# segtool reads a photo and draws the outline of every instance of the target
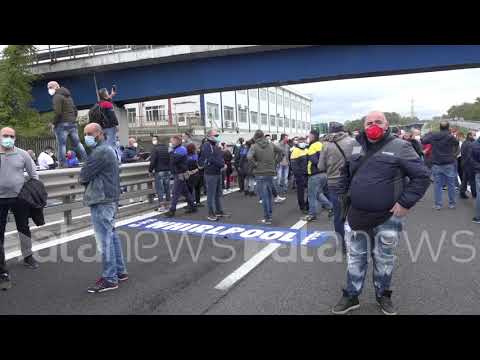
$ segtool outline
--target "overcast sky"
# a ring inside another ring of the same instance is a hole
[[[353,120],[362,117],[372,110],[378,110],[388,112],[396,112],[404,116],[410,115],[411,98],[415,99],[414,104],[415,115],[421,119],[427,119],[444,114],[451,106],[467,102],[473,102],[475,98],[480,97],[480,69],[459,70],[403,75],[341,80],[288,86],[312,97],[312,122],[323,122]],[[40,48],[45,48],[47,45],[36,45]],[[0,45],[0,49],[6,45]]]

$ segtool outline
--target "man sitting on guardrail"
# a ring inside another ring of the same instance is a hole
[[[91,123],[86,126],[84,130],[86,145],[94,149],[80,171],[79,182],[86,186],[84,197],[84,204],[90,207],[92,222],[97,243],[101,248],[103,268],[102,277],[87,291],[91,293],[99,293],[118,288],[118,283],[128,279],[126,268],[119,237],[115,229],[115,221],[120,193],[119,167],[114,149],[106,144],[102,129],[97,123]]]
[[[25,181],[24,171],[25,169],[30,178],[37,179],[39,178],[36,172],[36,168],[32,160],[27,152],[14,146],[16,134],[14,129],[6,127],[0,130],[0,234],[0,289],[7,289],[11,287],[10,277],[6,267],[4,248],[4,240],[7,218],[9,210],[13,212],[20,240],[22,256],[24,257],[24,263],[27,267],[35,269],[39,267],[32,255],[32,251],[31,234],[28,221],[29,213],[21,204],[17,199]]]

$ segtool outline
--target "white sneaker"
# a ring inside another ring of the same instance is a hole
[[[274,200],[275,203],[279,203],[285,201],[286,199],[287,198],[283,198],[277,195],[277,196]]]

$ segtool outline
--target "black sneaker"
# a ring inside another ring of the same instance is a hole
[[[472,217],[472,222],[475,223],[480,224],[480,218],[474,217],[473,219]]]
[[[196,203],[196,207],[198,208],[203,207],[206,206],[201,203]]]
[[[175,212],[173,212],[169,210],[169,211],[163,214],[163,216],[167,218],[171,218],[175,216]]]
[[[220,213],[216,213],[215,216],[218,217],[223,217],[227,218],[231,216],[232,215],[224,212],[218,212]]]
[[[29,268],[32,269],[37,269],[39,266],[37,262],[33,257],[31,254],[30,256],[26,257],[23,261],[24,265]]]
[[[119,274],[117,275],[119,282],[123,282],[128,280],[129,276],[128,278],[128,274],[124,273],[125,274]]]
[[[100,293],[112,290],[118,289],[118,284],[112,283],[104,279],[105,278],[100,278],[96,283],[94,286],[90,287],[87,291],[90,293]]]
[[[395,309],[391,300],[391,291],[385,290],[381,298],[376,297],[376,300],[382,311],[385,315],[396,315],[397,313]]]
[[[210,214],[209,215],[207,218],[209,221],[218,221],[218,219],[216,215]]]
[[[469,199],[469,197],[464,193],[460,193],[460,198],[465,199]]]
[[[0,290],[5,290],[5,291],[11,288],[11,281],[8,273],[2,273],[4,274],[0,274]]]
[[[185,214],[197,213],[196,212],[198,211],[196,207],[192,207],[194,208],[188,208],[185,210]]]
[[[358,298],[357,296],[351,297],[350,297],[344,292],[342,297],[332,310],[333,314],[345,314],[352,310],[356,309],[360,307]]]

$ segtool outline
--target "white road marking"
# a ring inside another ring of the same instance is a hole
[[[229,290],[229,289],[259,265],[283,244],[277,243],[271,243],[265,247],[243,264],[236,270],[215,286],[215,289],[225,291]],[[293,225],[290,229],[301,229],[308,222],[301,220]]]
[[[65,243],[84,238],[94,235],[93,228],[79,233],[73,234],[69,236],[52,240],[38,244],[32,246],[32,252],[35,252]],[[115,223],[116,228],[117,227],[126,225],[130,223],[139,221],[162,214],[164,212],[150,212],[145,214],[122,220]],[[5,254],[5,260],[9,260],[13,258],[21,257],[21,250],[15,250]],[[237,191],[240,189],[236,188],[224,191],[224,195],[226,195]],[[187,203],[184,203],[177,206],[177,210],[183,208],[187,206]],[[204,202],[206,200],[206,196],[201,198],[201,202]]]

